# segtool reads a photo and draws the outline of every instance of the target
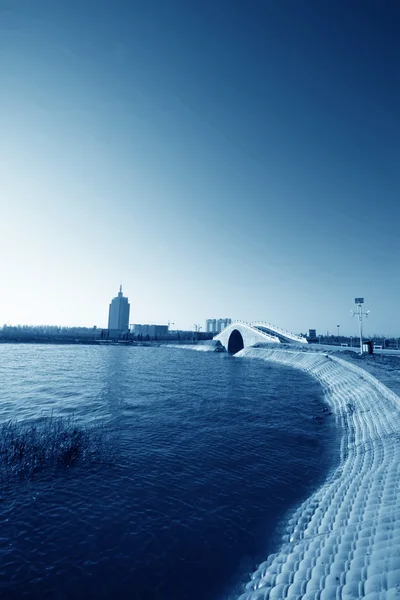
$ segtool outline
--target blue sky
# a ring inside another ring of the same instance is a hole
[[[122,282],[131,304],[131,322],[173,322],[182,329],[219,315],[247,320],[264,319],[295,331],[317,330],[353,334],[358,324],[349,316],[355,296],[364,296],[371,313],[368,332],[400,335],[399,233],[400,219],[400,87],[398,26],[400,9],[396,2],[357,1],[347,2],[146,0],[142,2],[115,0],[0,1],[0,179],[2,276],[0,282],[0,323],[41,323],[106,326],[109,301]]]

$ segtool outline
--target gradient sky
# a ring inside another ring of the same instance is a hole
[[[175,323],[176,327],[189,328],[211,316],[267,320],[294,331],[316,330],[353,334],[358,325],[350,316],[355,296],[363,296],[371,313],[366,332],[400,336],[400,163],[400,3],[387,1],[209,0],[0,0],[0,178],[1,234],[0,323],[16,324],[107,325],[108,304],[121,282],[131,304],[131,323]]]

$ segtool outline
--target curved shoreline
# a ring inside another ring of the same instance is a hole
[[[400,597],[400,492],[398,498],[400,467],[400,398],[366,371],[340,358],[320,353],[278,349],[246,348],[235,356],[256,358],[298,368],[313,375],[323,386],[325,397],[342,431],[340,443],[340,463],[322,486],[297,508],[288,522],[279,553],[270,555],[256,570],[239,600],[283,599],[344,600],[356,599],[381,600]]]

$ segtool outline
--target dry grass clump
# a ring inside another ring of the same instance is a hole
[[[75,417],[58,417],[50,416],[35,422],[23,422],[12,420],[0,424],[0,475],[3,482],[15,476],[22,478],[28,477],[49,467],[61,466],[68,467],[79,461],[100,461],[110,456],[110,436],[103,426],[86,426],[77,423]]]

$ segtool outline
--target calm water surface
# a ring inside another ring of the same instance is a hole
[[[225,355],[163,348],[14,345],[0,345],[0,422],[10,418],[36,420],[45,414],[74,415],[84,423],[104,424],[109,432],[118,432],[113,462],[101,464],[81,464],[37,476],[33,481],[17,483],[1,490],[0,517],[0,596],[5,598],[68,599],[218,600],[239,595],[250,571],[274,549],[277,522],[323,480],[336,458],[334,438],[336,433],[332,417],[319,424],[311,418],[322,411],[322,391],[318,384],[301,372],[255,360],[235,358]]]

